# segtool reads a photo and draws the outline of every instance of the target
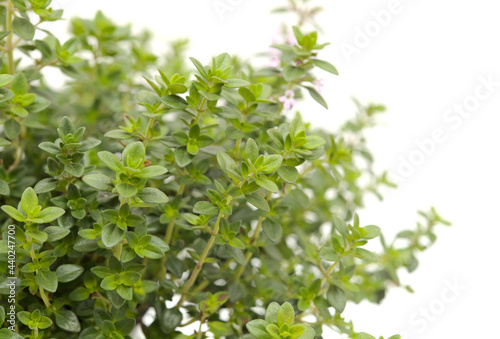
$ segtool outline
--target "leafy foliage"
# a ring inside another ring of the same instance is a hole
[[[70,38],[63,42],[44,28],[44,23],[61,19],[63,12],[50,7],[50,1],[5,0],[0,8],[1,39],[0,110],[0,194],[1,198],[0,283],[0,316],[3,324],[9,306],[7,280],[9,259],[8,225],[15,224],[16,254],[16,307],[20,334],[26,338],[128,338],[136,325],[150,338],[203,338],[208,332],[217,338],[321,338],[324,325],[355,338],[375,338],[355,331],[353,324],[342,317],[347,302],[381,301],[390,285],[402,285],[397,273],[403,268],[411,272],[417,267],[416,254],[435,240],[434,226],[447,223],[433,210],[421,214],[425,221],[414,230],[402,231],[391,244],[384,239],[378,226],[361,224],[356,210],[362,207],[366,194],[379,194],[380,186],[393,186],[385,175],[372,171],[373,158],[366,145],[364,130],[375,125],[383,106],[358,104],[358,113],[335,133],[312,129],[297,112],[291,119],[293,105],[304,96],[328,107],[317,86],[316,70],[337,75],[337,68],[317,56],[327,44],[320,42],[317,32],[306,32],[302,27],[318,10],[304,10],[293,0],[291,8],[299,14],[299,27],[293,27],[294,41],[272,45],[280,60],[273,66],[255,67],[223,52],[207,63],[192,58],[186,63],[184,41],[175,42],[165,59],[150,53],[150,33],[133,34],[129,26],[118,26],[99,11],[93,19],[71,19]],[[45,68],[58,68],[66,78],[65,88],[55,89]],[[191,337],[180,333],[183,326],[199,321],[200,327]],[[364,246],[377,237],[381,242],[380,251],[370,251]],[[268,306],[264,320],[259,316],[259,306]],[[224,307],[230,318],[221,319],[219,311]],[[20,337],[2,329],[2,337]],[[149,310],[154,310],[154,320],[147,322]],[[303,320],[310,315],[314,321]]]

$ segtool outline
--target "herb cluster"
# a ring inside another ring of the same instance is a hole
[[[17,331],[1,328],[1,338],[129,338],[134,328],[140,328],[147,338],[278,338],[301,339],[321,338],[325,325],[356,339],[375,338],[359,331],[341,315],[347,302],[381,301],[390,285],[402,285],[397,274],[402,267],[412,272],[418,264],[416,254],[435,240],[434,226],[447,223],[433,210],[422,214],[424,222],[414,230],[401,232],[395,240],[406,239],[402,242],[386,242],[379,227],[362,223],[356,213],[367,194],[377,194],[382,185],[392,186],[385,173],[374,173],[372,156],[367,147],[363,132],[374,125],[384,106],[358,104],[357,114],[334,133],[312,129],[293,108],[297,101],[311,98],[326,107],[317,75],[338,74],[335,67],[318,56],[325,46],[316,33],[301,28],[319,9],[305,9],[293,0],[288,10],[298,12],[300,25],[293,27],[293,40],[274,45],[273,63],[261,68],[223,53],[206,62],[185,58],[186,41],[173,42],[169,54],[160,57],[150,53],[150,33],[133,34],[130,27],[116,25],[100,11],[92,20],[73,18],[70,25],[71,38],[62,42],[46,28],[48,22],[62,19],[62,10],[51,9],[50,0],[7,0],[0,2],[0,156],[0,232],[0,324],[4,324],[6,310],[10,310],[8,278],[8,225],[15,224]],[[59,70],[67,80],[63,88],[54,88],[48,68]],[[192,335],[181,334],[182,327],[199,322],[199,329]],[[380,252],[365,249],[376,237],[382,244]]]

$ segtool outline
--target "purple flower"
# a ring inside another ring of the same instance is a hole
[[[314,79],[314,84],[316,88],[316,89],[320,94],[322,91],[323,86],[324,88],[323,79],[316,79],[315,81]]]
[[[288,110],[292,109],[295,104],[296,104],[296,100],[294,98],[294,91],[292,90],[286,90],[284,96],[279,97],[279,101],[283,103],[283,107]]]
[[[271,59],[266,65],[269,67],[278,67],[281,63],[280,55],[279,51],[277,51],[273,49],[271,53],[272,55]]]

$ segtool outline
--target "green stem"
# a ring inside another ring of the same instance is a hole
[[[8,71],[10,74],[14,74],[14,65],[13,50],[12,45],[13,47],[12,39],[13,35],[12,28],[12,13],[13,11],[12,6],[12,2],[11,0],[7,0],[6,13],[6,30],[10,32],[7,37],[7,45],[8,67]]]
[[[45,293],[44,289],[41,287],[39,287],[40,294],[44,303],[44,306],[45,304],[46,308],[50,308],[51,306],[51,304],[48,298]]]
[[[213,230],[213,233],[210,238],[198,262],[189,279],[185,285],[181,295],[181,298],[178,303],[176,307],[181,307],[186,297],[189,290],[196,280],[200,272],[207,257],[209,252],[213,246],[215,242],[216,237],[219,231],[220,221],[222,217],[222,213],[220,211]]]
[[[176,219],[176,217],[174,216],[167,226],[167,230],[166,232],[165,239],[164,239],[167,244],[170,244],[170,240],[171,241],[174,228],[174,224]],[[181,184],[177,193],[177,196],[182,195],[184,191],[185,187],[185,185],[183,184]]]
[[[197,123],[198,123],[199,120],[201,116],[201,114],[204,110],[203,108],[208,99],[204,98],[203,98],[200,103],[197,109],[198,112],[193,125]]]
[[[50,308],[51,306],[51,304],[44,290],[40,285],[39,287],[39,291],[42,299],[46,308]],[[33,263],[36,259],[36,255],[35,252],[33,248],[33,244],[32,243],[30,251],[30,255]],[[31,242],[31,237],[27,237],[28,242]],[[38,274],[39,269],[36,269],[35,273]]]
[[[123,243],[121,241],[114,249],[113,251],[115,256],[119,261],[120,259],[123,247]]]
[[[200,323],[196,338],[198,339],[202,339],[203,336],[202,327],[204,321],[204,317],[203,316],[201,320],[200,318]]]
[[[176,216],[173,216],[168,225],[167,228],[164,240],[168,245],[170,245],[175,227]],[[166,269],[165,264],[167,257],[168,256],[164,256],[161,260],[160,277],[160,281],[164,279],[166,275]],[[181,184],[177,193],[177,196],[182,195],[184,191],[186,185],[182,184]]]
[[[254,233],[250,239],[249,244],[251,246],[253,246],[257,240],[259,236],[262,229],[262,225],[265,218],[265,217],[260,216],[262,217],[259,217],[258,223]],[[235,279],[238,280],[241,276],[245,269],[245,268],[252,257],[253,256],[252,252],[248,251],[245,256],[245,263],[244,265],[239,267],[238,271],[237,271]]]
[[[150,139],[150,131],[152,127],[155,120],[155,118],[150,118],[150,119],[147,126],[145,135],[144,146],[146,148],[148,143]]]

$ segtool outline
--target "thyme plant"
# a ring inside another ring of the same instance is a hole
[[[0,155],[0,232],[0,338],[131,338],[131,332],[141,330],[147,338],[281,338],[304,339],[321,338],[325,325],[356,339],[376,338],[358,330],[342,314],[347,302],[380,302],[389,287],[402,285],[397,275],[401,268],[412,272],[417,266],[416,254],[435,240],[434,226],[446,222],[433,210],[422,214],[424,222],[415,229],[399,233],[395,240],[406,239],[404,243],[384,240],[380,228],[360,219],[356,213],[367,194],[378,194],[382,185],[392,186],[385,173],[375,173],[363,131],[374,126],[384,106],[358,103],[356,115],[335,131],[313,129],[294,108],[296,101],[313,99],[326,108],[318,76],[337,75],[336,67],[319,56],[326,45],[315,32],[302,28],[318,10],[304,10],[304,4],[292,1],[288,10],[298,12],[301,25],[293,27],[293,37],[275,45],[271,63],[262,68],[222,52],[211,60],[185,59],[186,41],[175,41],[165,57],[150,53],[150,33],[133,34],[130,26],[117,25],[99,11],[92,20],[75,18],[70,21],[70,38],[64,42],[50,32],[50,22],[62,19],[63,11],[51,8],[51,0],[5,0],[0,3]],[[55,74],[46,69],[58,70],[67,82],[61,89],[53,85]],[[182,334],[183,327],[194,323],[199,327],[193,334]],[[365,245],[380,240],[380,251],[369,251]]]

